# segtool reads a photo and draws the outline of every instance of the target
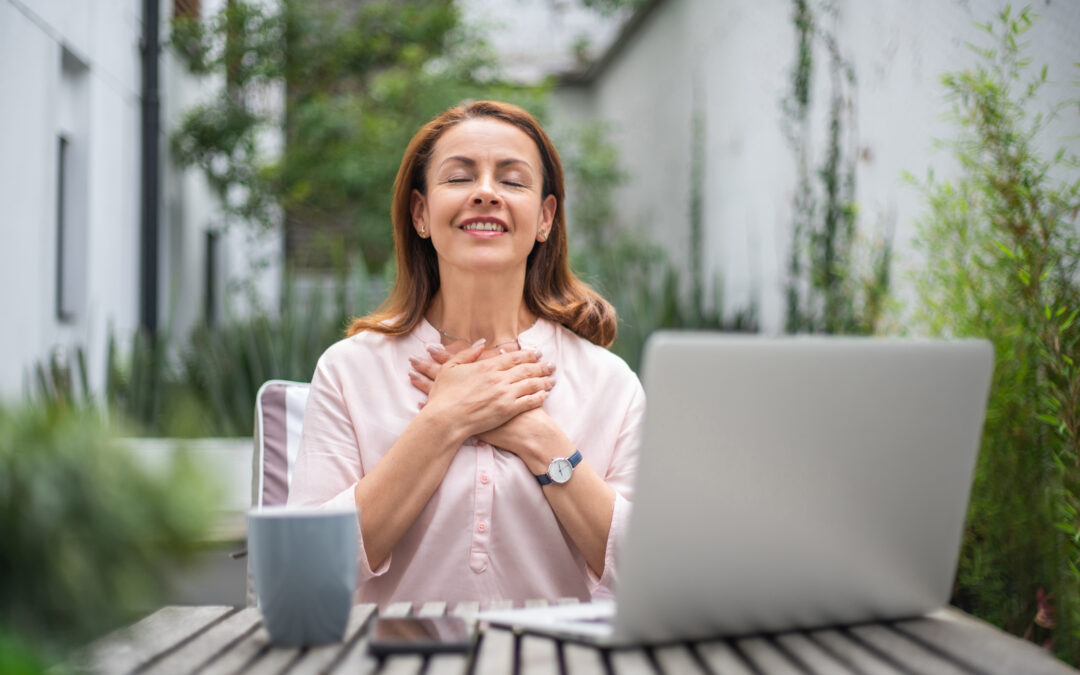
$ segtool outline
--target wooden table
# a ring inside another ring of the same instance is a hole
[[[499,675],[540,673],[688,674],[857,673],[1021,673],[1030,674],[1077,673],[1032,644],[1013,637],[954,609],[943,610],[924,618],[848,627],[651,648],[608,650],[477,625],[480,635],[474,653],[431,656],[405,655],[379,660],[367,653],[367,629],[376,609],[371,604],[354,607],[344,642],[312,648],[279,648],[270,645],[257,608],[236,609],[224,606],[169,606],[89,646],[74,659],[78,668],[101,673],[247,673],[452,674]],[[442,615],[448,611],[444,602],[414,607],[404,603],[390,606],[383,615]],[[471,621],[480,607],[471,602],[450,609]]]

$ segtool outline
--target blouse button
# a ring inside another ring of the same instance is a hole
[[[487,527],[486,523],[482,522],[480,522],[477,527],[477,532],[482,533],[486,532],[487,528]]]
[[[480,480],[481,484],[487,485],[489,483],[490,479],[489,475],[485,472],[480,474]]]

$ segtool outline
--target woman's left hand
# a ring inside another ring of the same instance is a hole
[[[542,488],[554,514],[584,556],[589,567],[597,577],[603,576],[606,564],[606,552],[616,493],[592,467],[586,459],[575,468],[573,480],[561,485],[550,484]],[[480,440],[517,455],[534,475],[546,473],[552,456],[571,456],[574,446],[558,425],[541,406],[519,414],[500,426],[478,435]],[[431,359],[409,359],[414,370],[410,374],[410,380],[417,389],[429,395],[443,364],[447,363],[452,355],[444,349],[430,348]]]
[[[498,427],[479,435],[479,439],[494,446],[517,454],[534,473],[542,473],[549,465],[541,457],[535,456],[537,449],[559,445],[554,440],[564,433],[543,408],[539,407],[520,414]],[[431,359],[409,359],[414,370],[410,375],[410,382],[418,389],[426,394],[430,394],[431,388],[443,365],[453,356],[444,349],[430,348]]]

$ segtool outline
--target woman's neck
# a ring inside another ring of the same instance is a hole
[[[441,279],[441,285],[426,314],[427,319],[442,333],[444,344],[448,345],[456,339],[469,343],[485,338],[488,348],[516,341],[517,336],[531,326],[537,317],[526,308],[523,296],[524,272],[517,279],[487,278],[481,275],[470,275],[466,276],[448,275]]]

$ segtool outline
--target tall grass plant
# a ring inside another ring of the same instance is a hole
[[[922,321],[934,334],[988,338],[996,349],[995,371],[954,596],[955,604],[1010,631],[1049,647],[1069,663],[1080,664],[1080,373],[1074,360],[1080,333],[1077,314],[1080,309],[1080,166],[1066,142],[1051,135],[1054,118],[1078,115],[1075,100],[1039,113],[1040,93],[1048,78],[1047,67],[1033,68],[1023,49],[1035,16],[1027,9],[1015,14],[1008,8],[982,28],[985,46],[973,46],[978,62],[970,69],[946,74],[941,80],[951,100],[954,136],[943,144],[961,168],[955,179],[945,179],[932,174],[916,182],[926,201],[917,243],[927,262],[917,279]]]

